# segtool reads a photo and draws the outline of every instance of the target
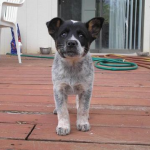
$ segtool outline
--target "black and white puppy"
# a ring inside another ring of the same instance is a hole
[[[58,125],[56,131],[58,135],[66,135],[70,133],[70,122],[69,115],[67,107],[67,99],[68,95],[77,95],[76,99],[77,105],[77,129],[84,132],[90,130],[90,125],[88,120],[89,116],[89,112],[90,102],[92,92],[93,84],[94,70],[92,60],[89,51],[90,45],[98,36],[101,28],[105,18],[98,17],[92,19],[86,23],[71,20],[65,21],[60,18],[55,18],[50,21],[46,23],[49,33],[55,41],[57,51],[55,57],[52,68],[52,75],[53,85],[55,104],[57,112],[58,120]]]

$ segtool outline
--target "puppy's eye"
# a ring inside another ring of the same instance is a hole
[[[65,32],[61,34],[61,37],[66,37],[67,36],[67,32]]]
[[[79,38],[81,38],[85,36],[83,34],[79,34]]]

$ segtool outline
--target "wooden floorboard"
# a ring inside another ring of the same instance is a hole
[[[34,126],[30,124],[18,124],[4,123],[0,123],[0,139],[20,139],[25,140],[27,137],[29,133],[30,133]],[[5,117],[4,115],[3,117]]]
[[[0,144],[1,150],[149,150],[149,146],[135,145],[124,145],[116,144],[110,145],[112,144],[107,144],[85,143],[77,143],[63,142],[59,142],[41,141],[33,141],[11,140],[0,140]]]
[[[90,114],[90,118],[89,122],[90,122],[92,126],[96,126],[98,127],[100,126],[113,127],[128,128],[126,127],[139,128],[146,128],[150,129],[150,121],[149,116],[143,116],[136,115],[138,116],[132,115],[115,115],[107,114],[109,115],[103,114]],[[57,117],[51,113],[52,114],[46,113],[47,114],[40,112],[36,112],[30,113],[32,112],[27,112],[7,111],[8,112],[4,111],[6,112],[0,113],[0,118],[1,118],[0,122],[3,123],[12,123],[33,124],[55,124],[56,126],[57,122]],[[75,126],[76,124],[76,114],[71,114],[70,112],[70,115],[71,125]],[[76,132],[78,132],[77,130]]]
[[[57,116],[53,114],[54,107],[53,92],[53,87],[51,79],[51,68],[53,60],[47,59],[26,58],[22,58],[23,63],[18,65],[17,57],[11,56],[1,56],[0,61],[0,138],[0,150],[47,150],[59,149],[66,150],[143,150],[150,150],[150,70],[140,67],[136,70],[128,71],[111,71],[95,69],[95,78],[92,98],[91,103],[90,116],[91,130],[88,132],[79,132],[76,128],[76,115],[75,96],[69,96],[68,103],[69,103],[68,107],[70,115],[71,125],[71,134],[67,136],[60,136],[56,135],[55,130],[57,123]]]
[[[51,125],[47,125],[41,124],[43,125],[37,125],[35,129],[29,138],[29,140],[40,140],[59,141],[64,141],[77,142],[96,143],[118,144],[130,144],[137,145],[135,144],[145,145],[149,145],[150,143],[150,137],[149,139],[150,133],[150,129],[144,128],[129,128],[111,127],[99,127],[93,126],[89,132],[78,132],[75,126],[72,126],[71,134],[67,136],[60,136],[56,135],[55,130],[55,126]]]

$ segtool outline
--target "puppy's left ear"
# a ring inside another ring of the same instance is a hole
[[[104,20],[105,19],[101,17],[97,17],[92,19],[86,23],[86,26],[91,35],[93,39],[96,39],[98,36],[103,24]]]
[[[48,22],[47,21],[46,25],[48,29],[49,34],[53,37],[54,41],[55,40],[55,36],[57,32],[60,27],[64,22],[61,18],[55,17],[57,18],[54,18]]]

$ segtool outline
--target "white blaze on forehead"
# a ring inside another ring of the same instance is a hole
[[[72,35],[72,37],[68,40],[74,40],[78,41],[77,37],[76,39],[74,35]]]
[[[79,21],[71,20],[73,23],[77,23]]]

